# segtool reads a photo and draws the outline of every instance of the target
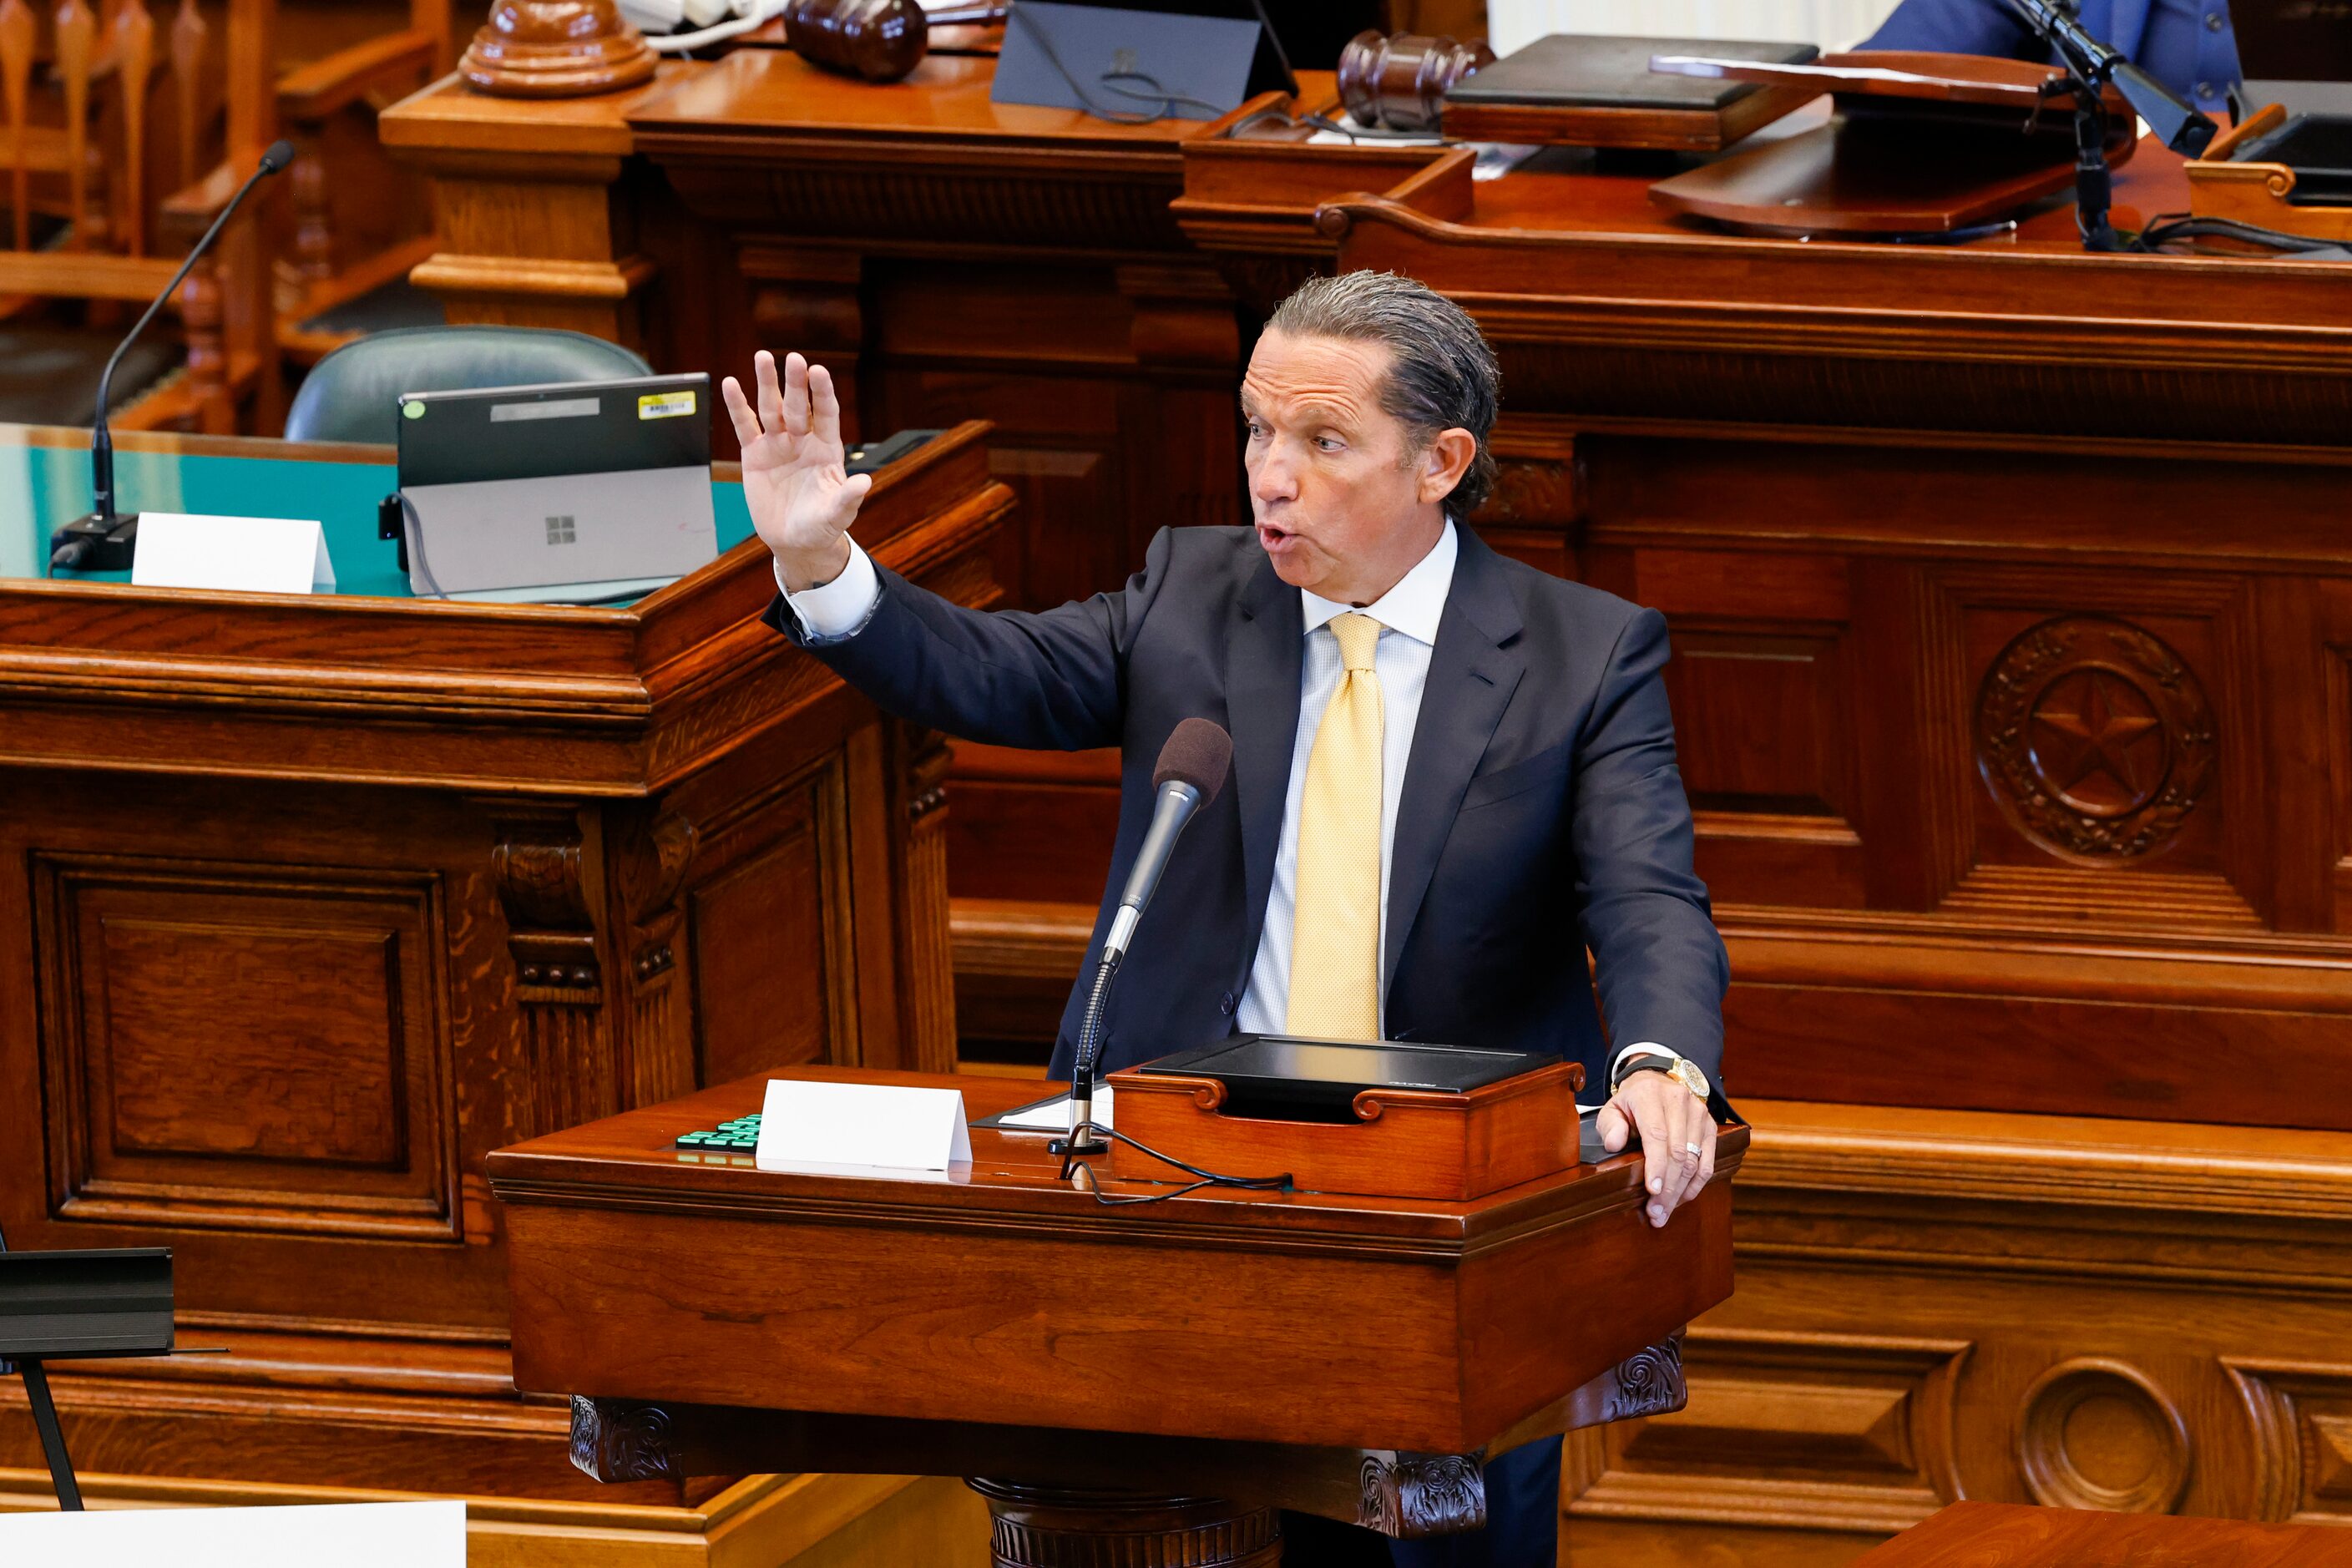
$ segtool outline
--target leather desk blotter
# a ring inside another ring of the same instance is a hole
[[[1813,45],[1551,34],[1530,44],[1456,85],[1447,95],[1443,121],[1444,134],[1454,140],[1700,152],[1717,152],[1819,95],[1822,89],[1696,79],[1653,73],[1648,63],[1656,55],[1700,54],[1779,64],[1803,64],[1819,57]]]

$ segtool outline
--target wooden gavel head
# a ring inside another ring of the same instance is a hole
[[[1420,132],[1438,130],[1446,91],[1496,59],[1486,43],[1461,44],[1452,37],[1401,34],[1387,37],[1368,28],[1344,46],[1338,63],[1338,85],[1342,100],[1356,123],[1369,128]]]
[[[908,75],[922,59],[928,48],[928,21],[917,0],[793,0],[783,14],[784,31],[792,49],[814,64],[876,82],[896,81]]]

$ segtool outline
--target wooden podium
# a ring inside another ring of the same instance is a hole
[[[1622,1155],[1460,1203],[1234,1191],[1115,1207],[1060,1179],[1045,1134],[973,1130],[971,1165],[940,1173],[760,1172],[748,1155],[677,1151],[675,1138],[758,1110],[767,1074],[493,1152],[488,1167],[509,1225],[517,1385],[573,1395],[572,1461],[603,1480],[627,1481],[769,1468],[964,1475],[990,1502],[998,1563],[1276,1563],[1281,1508],[1322,1514],[1407,1538],[1473,1528],[1484,1521],[1483,1459],[1568,1428],[1681,1407],[1681,1327],[1731,1293],[1729,1180],[1747,1145],[1744,1127],[1725,1131],[1715,1183],[1661,1230],[1643,1218],[1639,1155]],[[788,1077],[958,1088],[975,1119],[1034,1097],[1034,1082],[802,1067]],[[1108,1194],[1137,1197],[1167,1188],[1112,1180]],[[1162,1542],[1165,1555],[1134,1555],[1139,1536]]]

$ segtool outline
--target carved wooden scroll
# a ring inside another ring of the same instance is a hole
[[[514,961],[521,1027],[538,1095],[531,1130],[541,1133],[573,1126],[619,1110],[595,913],[602,880],[578,810],[563,806],[509,806],[493,822],[492,873],[509,925],[509,948]]]
[[[602,1400],[574,1394],[572,1400],[571,1460],[577,1468],[601,1482],[658,1480],[684,1481],[685,1469],[671,1415],[659,1405],[624,1400]]]

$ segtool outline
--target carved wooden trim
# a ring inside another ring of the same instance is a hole
[[[1367,1452],[1360,1468],[1358,1524],[1394,1539],[1416,1539],[1482,1528],[1486,1521],[1483,1450],[1468,1454],[1440,1454],[1386,1450]]]
[[[2046,619],[2014,638],[1994,662],[1982,681],[1976,719],[1979,766],[2006,814],[2021,830],[2046,847],[2077,860],[2116,864],[2153,854],[2170,844],[2210,785],[2218,752],[2213,714],[2200,683],[2171,647],[2137,626],[2100,616],[2071,615]]]
[[[580,1124],[621,1110],[595,914],[603,872],[581,810],[568,806],[531,807],[493,805],[492,879],[509,925],[508,944],[515,964],[521,1033],[536,1092],[529,1131],[544,1133]]]
[[[2017,1430],[2017,1460],[2030,1495],[2042,1505],[2127,1512],[2169,1512],[2179,1505],[2191,1469],[2191,1447],[2186,1425],[2175,1401],[2146,1374],[2125,1362],[2105,1357],[2078,1357],[2050,1368],[2029,1387],[2021,1404]],[[2134,1483],[2117,1488],[2092,1478],[2076,1464],[2069,1444],[2070,1419],[2077,1408],[2096,1398],[2135,1416],[2147,1438],[2151,1456],[2143,1474]]]
[[[690,990],[681,973],[679,952],[687,937],[681,896],[698,847],[697,827],[683,816],[667,812],[646,823],[641,816],[615,862],[625,929],[630,1005],[628,1104],[653,1104],[690,1091],[695,1086]]]
[[[570,1458],[574,1467],[601,1482],[661,1480],[682,1482],[687,1477],[674,1423],[668,1412],[658,1405],[624,1400],[603,1400],[574,1394],[571,1403]]]
[[[947,859],[947,776],[953,754],[940,732],[908,727],[904,731],[905,858],[902,974],[906,976],[902,1019],[906,1049],[918,1070],[954,1071],[957,1042]]]
[[[988,1502],[992,1517],[992,1559],[996,1568],[1277,1568],[1282,1557],[1278,1516],[1274,1509],[1242,1505],[1221,1499],[1153,1495],[1096,1488],[1040,1486],[975,1477],[967,1483]]]
[[[2240,1363],[2225,1357],[2221,1363],[2245,1409],[2253,1439],[2251,1451],[2255,1473],[2249,1517],[2263,1522],[2283,1522],[2292,1518],[2303,1505],[2305,1485],[2302,1422],[2295,1394],[2284,1385],[2276,1369]]]
[[[494,821],[493,876],[509,926],[509,943],[526,1001],[592,1006],[602,1003],[602,980],[587,880],[585,839],[576,813],[569,809]]]
[[[1688,1396],[1683,1361],[1684,1330],[1675,1331],[1660,1344],[1647,1348],[1621,1363],[1611,1375],[1611,1384],[1601,1420],[1607,1422],[1675,1413],[1685,1407]]]

